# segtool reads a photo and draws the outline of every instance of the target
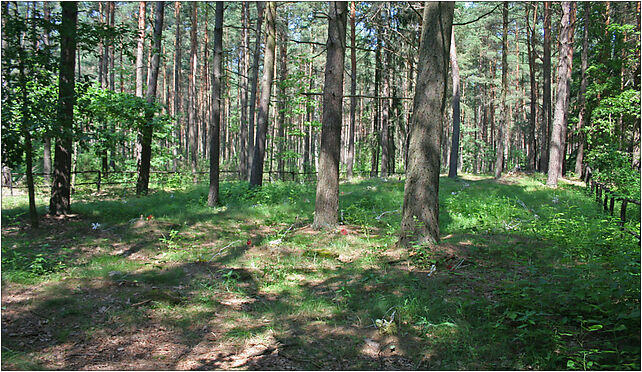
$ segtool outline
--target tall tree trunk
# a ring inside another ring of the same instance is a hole
[[[505,135],[508,129],[509,113],[507,107],[506,99],[508,87],[508,81],[507,74],[508,66],[507,62],[508,44],[507,38],[508,34],[508,2],[503,2],[502,21],[503,26],[502,41],[502,94],[501,98],[502,102],[502,115],[503,117],[498,126],[497,149],[496,153],[495,174],[495,179],[500,179],[504,166],[504,150],[507,146]]]
[[[60,26],[60,48],[61,52],[59,72],[59,90],[57,119],[61,134],[56,140],[54,163],[54,169],[52,189],[49,210],[51,215],[62,215],[70,213],[70,182],[73,126],[74,120],[73,110],[75,101],[74,83],[75,79],[76,28],[77,20],[77,2],[61,2],[62,12],[62,22]]]
[[[248,96],[248,56],[249,54],[247,50],[249,44],[248,21],[249,16],[248,1],[242,1],[241,16],[242,20],[240,53],[239,57],[240,71],[239,83],[240,97],[240,115],[239,162],[240,180],[247,180],[249,170],[248,165],[248,120],[247,116],[248,110],[247,104]]]
[[[356,124],[356,84],[357,80],[356,57],[356,28],[355,24],[356,12],[356,8],[355,1],[351,1],[350,21],[351,29],[351,76],[350,95],[351,93],[350,102],[350,124],[348,138],[348,149],[346,161],[347,165],[347,178],[350,179],[353,177],[354,157],[355,128]]]
[[[256,139],[253,154],[253,158],[250,179],[250,186],[262,186],[266,138],[268,124],[269,104],[274,74],[274,65],[276,41],[276,30],[275,26],[276,16],[276,6],[275,2],[268,2],[266,12],[266,39],[265,46],[263,75],[261,83],[261,93],[259,105],[259,110],[257,118],[257,124]]]
[[[213,207],[217,205],[219,201],[219,147],[221,95],[221,74],[223,54],[222,41],[223,43],[223,28],[224,2],[217,2],[216,9],[214,36],[213,72],[212,83],[212,112],[210,132],[210,148],[209,152],[210,158],[210,180],[208,196],[208,206]]]
[[[530,87],[530,106],[529,129],[529,135],[528,137],[530,150],[528,154],[528,160],[529,168],[533,170],[536,169],[536,129],[537,107],[537,92],[538,92],[536,76],[535,47],[536,28],[537,16],[537,3],[534,4],[533,17],[534,23],[532,29],[531,29],[529,21],[529,14],[530,4],[526,4],[526,16],[527,28],[526,32],[527,36],[527,44],[529,65]]]
[[[327,52],[323,98],[323,108],[321,142],[321,150],[319,160],[319,167],[313,228],[318,229],[333,228],[338,222],[339,174],[340,150],[343,100],[343,78],[347,14],[347,2],[329,2],[329,14],[328,27]]]
[[[546,1],[544,4],[544,33],[543,56],[543,92],[542,115],[543,113],[541,140],[542,144],[541,159],[541,166],[540,171],[547,172],[549,163],[549,144],[551,133],[551,121],[552,117],[551,102],[551,19],[550,2]]]
[[[372,131],[372,141],[371,146],[372,150],[371,165],[370,177],[376,177],[378,173],[379,155],[379,134],[381,117],[380,114],[380,109],[379,88],[381,80],[381,73],[382,69],[381,62],[381,36],[377,31],[377,37],[375,55],[375,59],[374,104],[374,117]]]
[[[197,31],[198,23],[197,14],[198,2],[191,2],[191,21],[190,44],[190,64],[188,88],[188,115],[189,137],[189,146],[193,183],[197,183],[198,179],[197,177],[198,137],[197,139],[198,133],[196,114],[196,88],[197,66]]]
[[[561,176],[562,166],[560,159],[560,154],[563,150],[562,136],[563,132],[564,118],[568,111],[569,97],[569,82],[572,65],[573,51],[570,34],[572,30],[571,19],[572,6],[571,2],[562,2],[562,7],[563,13],[560,26],[560,35],[559,33],[560,44],[558,70],[558,79],[554,121],[552,127],[550,139],[550,143],[547,185],[551,187],[557,187],[558,178]]]
[[[136,72],[136,90],[135,94],[139,97],[143,97],[143,85],[144,63],[144,52],[145,30],[145,24],[146,2],[142,0],[139,4],[138,29],[138,38],[136,54],[136,60],[135,64]]]
[[[29,128],[31,114],[29,108],[29,102],[27,86],[27,74],[25,70],[25,51],[27,44],[25,32],[21,38],[18,51],[19,63],[19,82],[22,101],[21,104],[21,120],[20,129],[24,139],[25,169],[28,193],[29,213],[30,221],[32,228],[37,228],[39,220],[36,208],[35,199],[35,192],[33,174],[33,149],[32,145],[31,132]],[[29,16],[35,19],[35,9],[36,5],[34,1],[32,5],[31,16],[27,4],[27,12],[25,22],[29,23]],[[35,54],[37,48],[35,39],[33,40],[32,53]],[[35,38],[35,20],[32,20],[32,33]],[[17,17],[17,5],[15,9]]]
[[[279,47],[279,56],[280,60],[279,75],[279,89],[277,106],[278,116],[278,131],[276,140],[277,148],[277,163],[278,179],[285,180],[284,171],[284,157],[286,137],[285,136],[285,128],[289,125],[286,122],[287,98],[286,82],[288,74],[287,65],[287,49],[288,35],[287,31],[288,25],[287,14],[284,20],[285,24],[281,27],[279,32],[281,40]]]
[[[577,156],[575,159],[575,176],[582,178],[582,165],[584,161],[584,146],[585,136],[582,129],[586,124],[587,119],[586,110],[586,70],[588,67],[588,36],[589,21],[591,13],[591,3],[587,2],[584,5],[584,31],[582,39],[582,60],[580,70],[580,91],[577,98],[577,104],[580,108],[580,112],[578,116],[577,127]]]
[[[382,93],[384,99],[380,101],[382,105],[381,110],[381,131],[380,135],[381,143],[381,169],[380,176],[384,177],[389,175],[388,169],[390,144],[389,137],[389,124],[390,102],[389,98],[390,94],[390,73],[389,69],[391,68],[390,59],[390,48],[388,34],[388,21],[389,21],[386,2],[382,2],[381,5],[383,7],[382,14],[384,49],[384,63],[382,71],[383,76]]]
[[[452,144],[450,154],[450,160],[448,177],[452,178],[456,178],[457,174],[459,150],[460,124],[460,79],[455,40],[455,33],[451,31],[450,60],[452,71],[452,85],[453,95],[452,99],[453,119],[453,123]]]
[[[439,202],[438,198],[440,163],[440,140],[446,103],[448,64],[454,7],[454,2],[425,2],[424,9],[421,40],[420,44],[416,91],[414,97],[407,177],[405,184],[400,237],[400,242],[406,246],[415,243],[432,245],[439,241]]]
[[[569,112],[568,108],[570,100],[571,85],[572,77],[572,68],[573,50],[575,29],[576,17],[576,2],[572,1],[571,4],[568,37],[568,42],[570,50],[570,58],[571,62],[568,66],[567,76],[568,76],[566,81],[567,87],[566,89],[568,97],[566,99],[566,105],[567,109],[564,113],[560,137],[560,151],[559,156],[560,172],[560,176],[564,176],[566,173],[566,163],[565,159],[567,151],[567,144],[568,120]]]
[[[160,59],[162,32],[164,17],[164,1],[157,1],[155,7],[155,17],[153,35],[153,44],[152,48],[153,52],[151,60],[150,76],[146,96],[147,103],[153,104],[155,100],[157,87]],[[140,129],[139,140],[141,144],[141,158],[136,190],[137,195],[146,195],[148,190],[152,144],[153,130],[152,122],[153,118],[153,113],[146,118],[147,124]]]
[[[255,114],[257,99],[259,60],[260,56],[261,34],[264,12],[264,6],[262,2],[256,1],[257,11],[256,39],[253,59],[252,74],[250,80],[251,89],[250,90],[249,113],[248,136],[248,170],[253,169],[253,156],[255,148]]]
[[[181,24],[180,15],[181,1],[175,1],[174,4],[176,28],[175,32],[174,55],[173,89],[173,114],[176,118],[175,129],[175,140],[173,148],[173,171],[175,172],[178,167],[178,153],[181,146],[181,137],[180,102],[181,96],[180,81],[181,45]]]
[[[48,127],[43,139],[44,144],[43,155],[43,167],[44,179],[47,184],[51,183],[52,160],[51,155],[51,139],[49,131],[52,129]],[[44,12],[44,18],[47,23],[50,19],[51,6],[49,2],[43,2]],[[49,35],[48,29],[43,35],[43,40],[46,49],[50,46]]]
[[[203,23],[204,29],[203,33],[202,52],[201,76],[200,88],[197,95],[198,101],[196,112],[197,112],[198,123],[200,120],[201,128],[200,132],[201,138],[201,143],[200,145],[202,149],[201,153],[204,158],[207,158],[208,136],[208,124],[206,118],[207,110],[210,105],[206,105],[205,101],[209,93],[209,78],[210,80],[208,58],[209,48],[208,49],[209,42],[208,25],[209,13],[209,6],[205,6],[205,20]]]
[[[115,91],[115,73],[114,66],[115,68],[114,59],[114,43],[110,41],[108,50],[109,60],[109,88],[111,91]],[[115,1],[108,1],[109,9],[109,26],[114,28],[115,24]]]

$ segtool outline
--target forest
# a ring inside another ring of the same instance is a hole
[[[2,26],[1,91],[2,211],[2,369],[131,369],[508,370],[640,370],[640,119],[640,2],[288,2],[2,1],[0,10]]]

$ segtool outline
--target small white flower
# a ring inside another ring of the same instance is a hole
[[[457,195],[459,193],[454,191],[450,193],[453,195]]]
[[[172,194],[171,193],[170,198],[174,198],[174,194]]]
[[[96,230],[99,229],[101,225],[98,223],[92,223],[92,230]]]

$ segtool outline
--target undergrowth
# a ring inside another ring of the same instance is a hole
[[[57,343],[64,343],[76,332],[67,321],[100,318],[79,328],[85,340],[91,340],[97,329],[128,326],[140,328],[149,319],[171,326],[185,343],[195,343],[200,327],[217,325],[230,343],[241,345],[249,339],[267,340],[272,335],[320,361],[299,368],[332,368],[331,359],[351,360],[350,369],[379,369],[379,360],[361,352],[366,337],[394,337],[395,350],[421,369],[640,369],[640,248],[638,240],[621,232],[616,220],[604,213],[584,189],[567,183],[554,190],[545,187],[540,176],[508,178],[499,183],[486,177],[464,177],[440,180],[440,226],[443,241],[436,247],[415,247],[405,251],[396,245],[403,197],[403,181],[372,179],[340,184],[340,225],[335,231],[313,232],[307,227],[313,220],[315,185],[276,181],[254,190],[245,182],[223,182],[220,189],[221,205],[214,209],[207,207],[207,187],[182,185],[137,199],[129,190],[112,188],[99,195],[75,194],[72,208],[79,216],[62,223],[54,222],[36,231],[26,228],[26,197],[5,198],[2,213],[2,282],[3,290],[40,284],[49,290],[36,291],[32,304],[38,314],[56,314],[66,321],[57,325]],[[25,349],[12,337],[3,337],[3,346],[12,351],[2,367],[25,368],[24,360],[47,360],[45,349]],[[82,300],[88,292],[74,283],[95,281],[92,303]],[[145,316],[132,303],[150,307]],[[101,304],[101,298],[110,298],[109,306]],[[37,203],[44,205],[42,194]]]

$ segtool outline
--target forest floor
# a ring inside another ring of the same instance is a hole
[[[542,176],[515,176],[496,181],[488,177],[465,175],[456,180],[442,178],[440,186],[440,222],[442,239],[438,247],[403,249],[396,245],[404,181],[373,179],[340,184],[341,225],[335,231],[311,231],[315,186],[276,181],[255,192],[239,181],[221,184],[222,207],[208,209],[206,185],[156,191],[139,199],[125,189],[109,189],[99,194],[79,193],[72,198],[73,216],[60,220],[43,216],[40,229],[28,228],[26,196],[2,196],[2,369],[124,370],[205,369],[357,369],[361,370],[550,369],[640,369],[640,244],[635,238],[620,233],[617,225],[578,184],[564,183],[555,191],[544,186]],[[45,194],[37,198],[44,214]]]

